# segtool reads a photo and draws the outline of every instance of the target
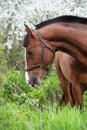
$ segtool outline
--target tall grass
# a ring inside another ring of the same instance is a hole
[[[70,106],[62,107],[55,107],[55,104],[52,108],[50,105],[42,110],[42,109],[37,107],[35,108],[34,109],[29,106],[29,104],[24,104],[20,105],[9,102],[0,106],[0,130],[86,130],[87,128],[87,113],[85,109],[82,113],[80,110],[79,110],[75,108],[71,108]]]
[[[59,107],[58,105],[58,101],[59,101],[61,96],[61,92],[56,74],[56,70],[54,69],[53,69],[48,77],[43,82],[41,86],[37,88],[31,89],[29,87],[26,83],[23,75],[20,70],[16,70],[13,68],[11,69],[7,68],[7,64],[6,60],[2,58],[3,56],[3,49],[5,48],[0,47],[0,56],[2,60],[1,59],[0,70],[1,68],[0,79],[0,130],[86,130],[87,128],[87,113],[86,109],[87,104],[86,100],[87,98],[87,94],[86,92],[84,96],[85,106],[84,111],[80,111],[80,110],[75,108],[71,108],[70,106]]]

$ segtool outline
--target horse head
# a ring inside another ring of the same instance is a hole
[[[39,33],[39,32],[32,30],[26,25],[25,26],[25,31],[28,33],[25,35],[24,42],[23,46],[25,47],[26,57],[26,68],[25,72],[26,70],[28,84],[32,86],[32,87],[39,86],[42,80],[46,75],[46,73],[49,69],[49,64],[51,64],[54,58],[54,52],[50,46],[48,46],[47,42],[49,41],[43,40],[43,39]]]

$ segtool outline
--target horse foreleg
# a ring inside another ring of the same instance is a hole
[[[83,93],[81,88],[81,84],[77,82],[73,81],[75,82],[72,82],[72,92],[75,103],[75,105],[79,106],[80,108],[80,110],[83,106]]]
[[[73,101],[73,100],[70,89],[70,83],[68,81],[63,84],[61,86],[63,93],[64,101],[66,105],[68,103],[72,105],[74,104]]]
[[[63,95],[61,99],[61,103],[63,103],[67,104],[68,103],[72,105],[74,104],[73,101],[72,96],[70,90],[70,84],[67,79],[63,76],[62,72],[61,71],[57,74],[59,75],[61,90],[62,88]]]
[[[65,104],[65,95],[63,93],[62,96],[59,102],[59,103],[62,107],[63,104]]]

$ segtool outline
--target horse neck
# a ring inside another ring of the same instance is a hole
[[[76,28],[76,29],[87,30],[87,24],[75,23],[71,22],[73,23],[69,23],[65,22],[67,23],[63,22],[65,23],[59,22],[61,23],[56,23],[58,26],[59,24],[64,26]]]
[[[50,26],[50,25],[48,26],[38,30],[42,37],[48,41],[47,44],[48,44],[56,51],[60,50],[61,51],[65,52],[69,54],[75,58],[82,63],[82,64],[87,66],[87,61],[86,63],[87,57],[87,44],[85,44],[87,41],[87,34],[86,32],[79,29],[80,30],[70,27],[68,27],[59,25],[55,26],[54,25]]]

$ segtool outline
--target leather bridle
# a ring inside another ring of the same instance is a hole
[[[33,66],[29,68],[25,69],[25,71],[30,71],[37,68],[43,68],[47,71],[49,71],[50,67],[43,64],[44,52],[45,47],[46,48],[49,49],[53,54],[55,58],[55,53],[52,48],[49,47],[44,41],[38,31],[34,30],[34,31],[38,37],[42,45],[42,50],[41,57],[40,64]]]

